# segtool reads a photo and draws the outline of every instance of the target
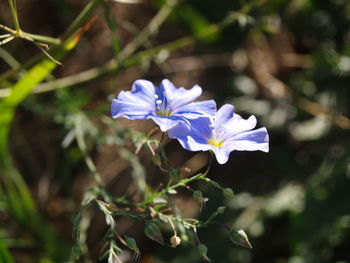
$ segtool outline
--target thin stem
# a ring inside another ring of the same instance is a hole
[[[64,41],[65,40],[71,37],[80,27],[86,23],[91,16],[92,12],[102,3],[102,0],[91,0],[85,7],[78,16],[72,23],[66,31],[63,36]]]
[[[104,189],[105,185],[101,177],[98,172],[94,163],[88,153],[84,135],[82,128],[83,122],[82,124],[83,119],[83,115],[78,115],[75,119],[74,123],[74,127],[77,141],[79,149],[80,149],[84,157],[85,162],[88,168],[93,175],[96,182],[100,187],[100,188]]]
[[[41,42],[42,42],[54,45],[59,45],[63,42],[60,39],[56,38],[49,37],[47,36],[40,35],[24,32],[22,32],[23,37],[24,36],[27,36],[34,40]]]
[[[165,137],[165,132],[163,132],[162,131],[161,136],[159,143],[160,141],[160,145],[163,141]]]
[[[206,170],[204,174],[202,175],[207,176],[207,174],[208,174],[213,162],[214,156],[214,154],[211,150],[210,153],[211,154],[207,169]]]
[[[16,33],[19,34],[20,34],[21,30],[19,24],[17,13],[16,5],[15,0],[8,0],[9,5],[13,21],[14,25],[16,29]]]
[[[135,38],[128,44],[125,47],[120,53],[117,59],[121,61],[125,60],[128,57],[137,50],[138,47],[142,44],[152,35],[156,32],[157,32],[160,26],[166,19],[169,15],[173,9],[178,3],[178,1],[176,0],[168,0],[167,2],[166,0],[164,5],[160,10],[152,19],[149,23],[139,34],[136,38]]]
[[[7,38],[11,36],[11,34],[3,34],[5,35],[0,35],[0,39],[2,39]]]
[[[160,127],[156,126],[150,130],[147,134],[146,136],[149,138],[150,137],[154,135],[159,129],[159,128]]]
[[[0,42],[0,46],[7,43],[11,41],[16,37],[13,36],[11,36],[1,41]]]
[[[15,33],[16,35],[16,30],[14,30],[4,25],[0,24],[0,29],[1,29],[10,33],[14,35]]]

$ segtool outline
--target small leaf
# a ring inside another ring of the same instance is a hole
[[[159,227],[158,228],[158,224],[153,221],[155,220],[151,220],[146,223],[146,227],[145,227],[144,231],[147,237],[151,238],[150,239],[155,241],[163,245],[165,244],[164,241],[162,234]]]
[[[234,197],[234,193],[232,189],[230,188],[225,188],[224,190],[223,188],[223,193],[226,198],[230,199]]]
[[[211,215],[210,216],[207,220],[206,223],[210,222],[211,221],[220,214],[225,213],[223,212],[227,209],[226,208],[225,206],[221,206],[219,207],[218,207],[216,211]]]
[[[203,258],[205,260],[209,262],[211,262],[211,261],[207,256],[207,251],[208,251],[207,247],[203,244],[199,244],[197,248],[199,252],[199,253]]]
[[[96,201],[96,199],[98,195],[98,190],[96,189],[91,189],[85,193],[84,196],[82,203],[82,206],[85,207],[89,206],[95,199]]]
[[[207,177],[206,182],[207,182],[214,187],[221,189],[223,188],[216,182],[208,178]]]
[[[224,213],[224,212],[226,209],[226,207],[224,206],[220,206],[219,208],[218,206],[217,212],[216,210],[217,215]]]
[[[138,249],[135,239],[131,237],[126,236],[125,238],[126,244],[131,250],[135,250]]]
[[[203,195],[201,191],[197,190],[193,192],[193,197],[195,200],[200,202],[201,200],[202,202]]]
[[[71,254],[71,255],[74,260],[75,261],[79,259],[81,255],[81,249],[78,243],[77,243],[72,247]]]
[[[247,248],[251,249],[252,247],[248,239],[248,237],[244,230],[234,230],[234,229],[230,231],[230,239],[234,244]]]
[[[170,189],[172,188],[168,189],[167,193],[168,192],[170,194],[177,194],[177,191],[174,189]]]
[[[152,159],[153,163],[157,166],[161,166],[161,164],[162,164],[160,155],[156,154],[155,153],[152,157]]]
[[[166,199],[159,197],[155,198],[154,197],[153,203],[156,204],[166,204],[168,201]]]
[[[172,180],[176,181],[176,182],[180,180],[180,174],[178,169],[170,168],[169,171],[169,175]]]

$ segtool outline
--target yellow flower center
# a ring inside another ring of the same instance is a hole
[[[207,143],[216,147],[221,147],[223,145],[223,141],[216,138],[211,138],[206,142],[209,142]]]
[[[165,117],[170,116],[173,114],[171,112],[165,111],[156,111],[156,114],[160,116],[167,116]]]

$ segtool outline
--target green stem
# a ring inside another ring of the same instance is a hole
[[[204,174],[205,177],[207,174],[208,174],[213,162],[214,156],[214,154],[211,150],[210,152],[210,156],[211,154],[207,169],[206,170]]]
[[[54,38],[46,36],[40,35],[24,32],[22,32],[23,37],[24,36],[27,36],[34,40],[45,43],[55,45],[59,45],[63,42],[60,39],[56,38]]]
[[[16,34],[16,30],[14,30],[4,25],[0,24],[0,29],[1,29],[10,33],[13,35]]]
[[[104,1],[100,0],[90,0],[88,3],[78,16],[69,27],[66,31],[63,36],[63,40],[64,39],[70,38],[73,34],[75,34],[80,27],[81,27],[90,19],[91,15],[96,8]]]
[[[16,5],[14,1],[16,0],[8,0],[9,5],[13,21],[14,25],[16,29],[17,34],[19,34],[21,32],[18,19]]]

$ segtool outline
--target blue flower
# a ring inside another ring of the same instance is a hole
[[[154,86],[152,82],[145,80],[136,80],[133,84],[131,91],[121,91],[119,94],[117,99],[113,99],[111,107],[112,117],[115,118],[124,117],[128,119],[140,120],[143,119],[151,119],[159,125],[161,130],[164,132],[180,123],[188,124],[188,120],[200,117],[214,114],[216,110],[216,105],[213,100],[209,100],[198,102],[192,102],[201,95],[202,89],[197,85],[188,90],[181,88],[176,88],[169,80],[164,79],[161,83],[159,88]]]
[[[214,153],[218,162],[221,164],[227,163],[230,153],[235,150],[246,151],[254,151],[258,150],[268,152],[269,150],[269,137],[266,128],[261,128],[254,130],[257,122],[255,116],[252,116],[246,120],[239,115],[234,113],[234,106],[227,104],[225,104],[218,110],[216,114],[209,118],[205,117],[198,118],[190,121],[190,129],[188,129],[182,124],[180,124],[170,130],[169,131],[169,137],[177,139],[185,149],[192,151],[205,151],[212,150]]]

